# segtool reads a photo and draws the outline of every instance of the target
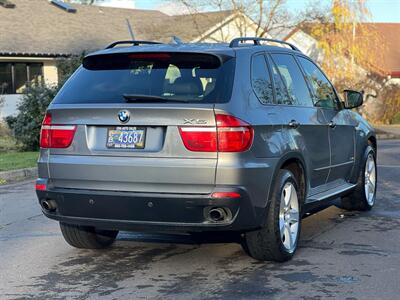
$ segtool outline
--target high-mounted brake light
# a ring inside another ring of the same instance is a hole
[[[252,144],[253,136],[253,128],[245,122],[231,115],[217,114],[216,117],[216,127],[198,126],[199,127],[187,126],[179,127],[182,140],[186,148],[191,151],[204,152],[242,152],[248,150]]]
[[[46,114],[42,123],[41,131],[40,136],[40,148],[65,148],[69,147],[73,139],[76,129],[76,125],[52,125],[52,117],[50,113],[46,113]]]
[[[162,60],[166,60],[171,58],[171,55],[167,53],[135,53],[133,54],[129,54],[129,56],[127,57],[134,59],[153,59]]]

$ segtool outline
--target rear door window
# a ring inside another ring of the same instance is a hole
[[[273,60],[277,66],[289,94],[295,105],[304,106],[308,106],[312,107],[313,103],[311,95],[303,75],[300,69],[293,56],[289,54],[271,54]]]
[[[220,58],[214,55],[208,54],[178,53],[134,53],[108,54],[89,56],[85,58],[82,65],[67,82],[56,97],[53,103],[125,103],[128,95],[140,100],[141,96],[147,102],[154,100],[187,102],[216,103],[229,101],[231,95],[234,73],[234,58],[228,57]]]
[[[273,96],[273,91],[272,84],[270,76],[266,62],[265,57],[262,53],[253,57],[252,60],[251,72],[252,80],[252,85],[255,92],[257,96],[261,103],[266,104],[273,104],[274,101]]]

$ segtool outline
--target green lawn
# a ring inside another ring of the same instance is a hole
[[[24,168],[35,167],[36,165],[37,160],[38,156],[38,152],[0,152],[0,171],[5,171],[19,169]]]

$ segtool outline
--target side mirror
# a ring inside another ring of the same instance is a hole
[[[358,107],[362,105],[363,103],[363,93],[357,91],[349,90],[344,90],[344,99],[345,97],[344,105],[346,109],[350,109]]]

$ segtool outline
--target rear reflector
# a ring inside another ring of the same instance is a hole
[[[36,183],[35,186],[35,190],[39,191],[43,191],[47,189],[47,188],[46,184],[40,184]]]
[[[40,148],[65,148],[69,147],[73,139],[76,129],[76,125],[52,125],[52,118],[50,113],[47,113],[43,121],[41,129],[40,140]]]
[[[239,198],[241,197],[240,193],[234,192],[215,192],[210,196],[213,198]]]
[[[214,152],[218,151],[223,152],[242,152],[248,150],[252,144],[253,136],[253,128],[245,122],[231,115],[217,114],[216,117],[216,127],[208,127],[204,126],[194,127],[179,127],[182,140],[186,148],[191,151],[206,152]]]

